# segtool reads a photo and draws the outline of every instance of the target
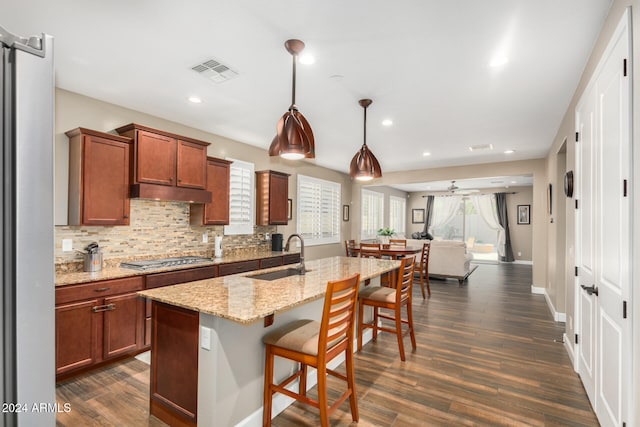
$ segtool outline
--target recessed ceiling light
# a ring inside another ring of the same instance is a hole
[[[515,150],[509,149],[507,150],[506,151],[505,149],[504,154],[511,154],[515,152]]]
[[[491,59],[489,66],[493,68],[500,67],[504,65],[508,62],[508,58],[505,58],[507,57],[500,55],[498,55]]]
[[[493,150],[493,144],[479,144],[477,145],[469,146],[469,150],[472,151],[492,150]]]
[[[200,103],[203,101],[198,97],[194,96],[190,96],[189,98],[188,96],[188,100],[193,103]]]
[[[393,121],[390,119],[385,119],[382,121],[382,125],[385,126],[389,126],[393,125]]]
[[[427,151],[423,152],[423,156],[427,157],[425,156],[429,156],[432,154],[429,152],[425,152]]]
[[[301,64],[310,65],[315,63],[315,57],[312,55],[308,53],[306,53],[301,55],[300,54],[299,60]]]

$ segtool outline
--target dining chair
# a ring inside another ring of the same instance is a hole
[[[346,256],[349,257],[357,257],[358,255],[354,250],[355,244],[355,240],[345,240],[345,244]]]
[[[378,243],[360,243],[360,258],[381,258],[381,245]]]
[[[390,246],[396,246],[405,247],[407,246],[407,242],[406,239],[390,239],[389,242]]]
[[[362,350],[362,340],[364,329],[369,328],[373,329],[373,341],[376,341],[378,330],[396,334],[398,343],[401,361],[405,361],[405,353],[403,339],[404,335],[409,334],[414,352],[416,347],[412,310],[412,291],[415,256],[408,256],[402,259],[396,288],[380,286],[364,288],[360,293],[358,307],[358,351]],[[371,323],[365,323],[363,319],[365,306],[373,306],[373,319]],[[379,318],[392,321],[395,327],[391,328],[379,323]],[[393,314],[379,313],[379,309],[387,309],[392,310]],[[402,306],[406,307],[407,319],[402,319]],[[407,325],[407,330],[403,332],[402,324]]]
[[[320,409],[320,424],[324,427],[329,427],[329,417],[348,397],[353,421],[359,420],[355,384],[353,346],[356,306],[358,298],[360,275],[356,274],[341,280],[328,282],[321,321],[305,320],[294,321],[264,336],[266,360],[265,365],[263,419],[263,426],[271,426],[272,401],[273,395],[278,392]],[[274,384],[274,362],[275,356],[288,359],[299,363],[299,370],[278,384]],[[347,382],[347,389],[330,407],[328,402],[327,381],[327,373]],[[306,384],[308,365],[317,369],[318,399],[314,400],[307,395]],[[327,363],[343,353],[345,357],[345,375],[327,368]],[[297,393],[285,387],[299,378],[299,388]]]
[[[415,268],[414,271],[419,275],[421,288],[423,299],[426,299],[425,292],[425,283],[429,296],[431,296],[429,277],[429,271],[428,267],[429,263],[430,245],[430,241],[423,243],[421,255],[420,262],[415,264]]]

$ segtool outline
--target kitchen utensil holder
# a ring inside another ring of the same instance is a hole
[[[94,272],[102,270],[103,260],[103,255],[100,251],[96,253],[84,253],[84,272]]]

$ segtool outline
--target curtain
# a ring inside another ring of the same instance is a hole
[[[455,216],[459,207],[460,202],[462,198],[461,196],[444,196],[435,198],[433,206],[433,215],[431,219],[430,230],[446,224],[452,220]]]
[[[427,200],[425,218],[425,223],[423,233],[425,236],[429,233],[429,229],[432,221],[433,213],[434,197],[433,195],[429,195],[428,197],[427,195]]]
[[[506,198],[506,193],[495,193],[496,201],[496,207],[498,219],[501,226],[503,227],[505,236],[504,249],[504,256],[500,255],[500,261],[511,262],[515,261],[511,244],[509,229]]]
[[[495,230],[498,234],[497,252],[500,257],[505,257],[505,230],[501,225],[497,213],[497,206],[495,200],[495,195],[491,194],[484,194],[482,195],[473,195],[469,197],[476,210],[490,229]]]

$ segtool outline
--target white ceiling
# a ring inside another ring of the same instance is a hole
[[[405,0],[393,2],[376,0],[240,0],[228,1],[204,0],[148,0],[126,1],[22,0],[3,3],[0,25],[21,36],[44,32],[55,36],[56,85],[61,88],[168,119],[266,149],[274,136],[278,119],[288,109],[291,98],[291,58],[282,45],[288,38],[300,38],[317,60],[314,65],[298,65],[297,105],[312,125],[316,140],[316,164],[347,173],[351,157],[362,143],[362,108],[357,104],[360,98],[374,99],[368,110],[367,143],[380,161],[383,172],[544,157],[550,146],[612,1],[608,0]],[[239,73],[235,79],[216,85],[190,69],[210,57],[218,59]],[[495,69],[487,65],[498,53],[508,58],[507,64]],[[467,146],[492,143],[494,150],[472,153]],[[191,94],[204,100],[198,105],[186,101]],[[380,125],[385,117],[395,121],[391,128]],[[517,150],[512,155],[503,154],[506,149]]]
[[[517,187],[522,187],[533,186],[533,177],[530,175],[523,175],[519,176],[500,176],[480,178],[473,179],[455,180],[455,185],[459,191],[464,193],[465,190],[486,190],[502,188]],[[402,184],[394,184],[389,186],[400,190],[408,192],[448,192],[453,181],[448,180],[446,181],[437,181],[420,183]]]

